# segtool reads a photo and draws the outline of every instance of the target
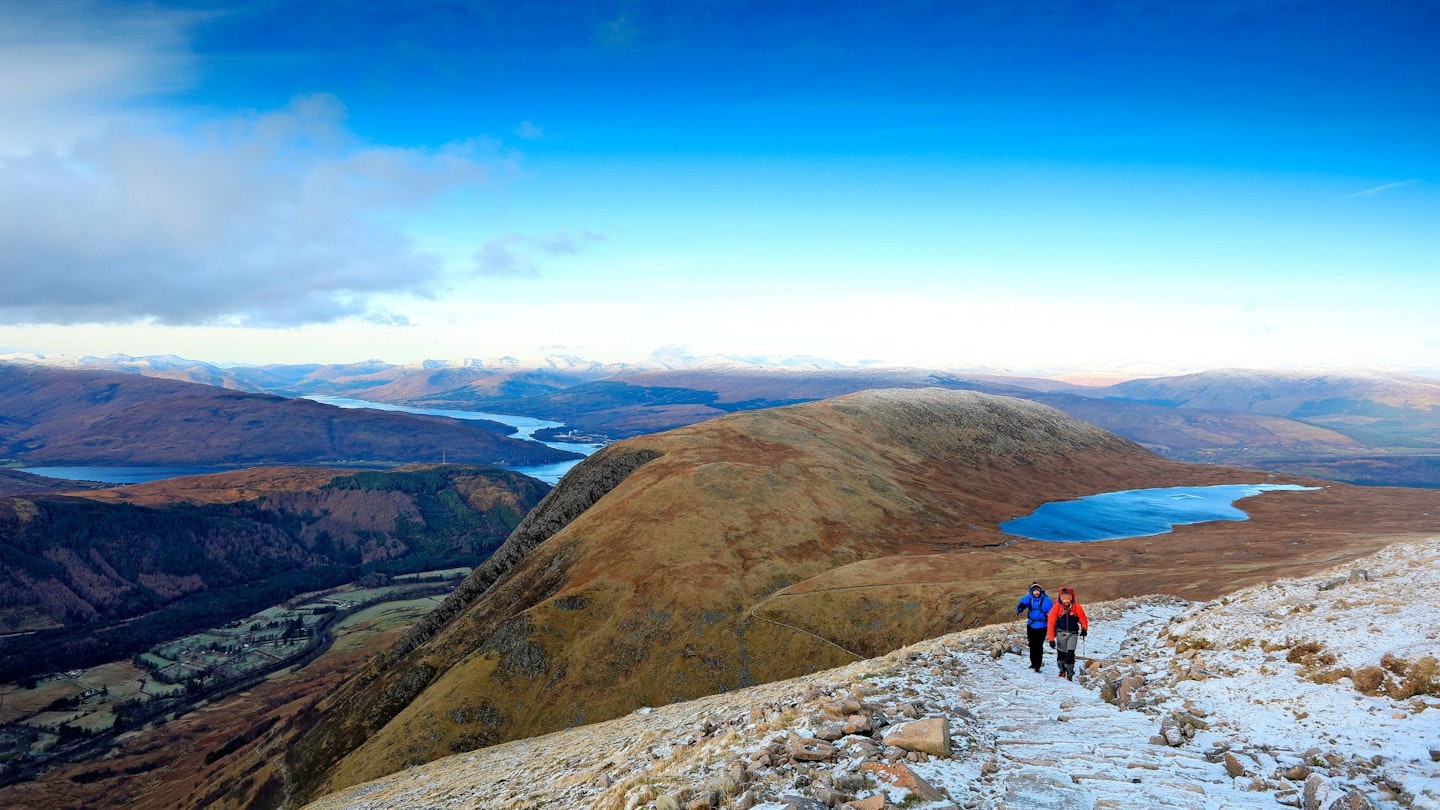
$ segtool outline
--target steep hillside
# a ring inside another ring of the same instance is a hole
[[[307,810],[414,809],[446,806],[565,807],[617,810],[645,807],[812,808],[837,806],[878,810],[914,806],[937,808],[1317,808],[1339,810],[1440,806],[1440,678],[1435,658],[1440,606],[1428,599],[1414,604],[1414,622],[1394,621],[1395,592],[1440,588],[1440,539],[1400,543],[1357,563],[1307,578],[1275,581],[1198,604],[1160,595],[1086,605],[1092,623],[1075,683],[1028,671],[1022,635],[1006,625],[946,635],[886,655],[813,675],[664,707],[647,707],[615,720],[447,758],[323,798]]]
[[[298,592],[351,581],[368,570],[405,571],[479,562],[495,549],[548,490],[545,484],[520,474],[492,468],[449,465],[420,469],[360,473],[319,469],[260,469],[212,477],[208,476],[86,493],[95,497],[34,496],[0,500],[0,632],[10,634],[0,639],[0,682],[30,673],[82,666],[123,657],[146,645],[262,608]]]
[[[1279,572],[1301,572],[1376,548],[1375,531],[1412,531],[1426,510],[1440,515],[1440,493],[1347,488],[1267,494],[1245,504],[1255,517],[1250,523],[1187,527],[1173,536],[1079,545],[1013,541],[995,526],[1046,501],[1106,490],[1179,484],[1254,483],[1264,474],[1166,461],[1131,443],[1035,403],[972,393],[930,390],[868,392],[817,403],[739,414],[610,446],[575,469],[424,629],[315,710],[300,742],[289,746],[287,771],[303,797],[451,753],[615,716],[634,709],[788,677],[876,653],[945,631],[1002,619],[1018,585],[1035,578],[1083,577],[1094,599],[1135,594],[1170,585],[1188,597],[1208,597]]]
[[[403,463],[443,460],[491,464],[530,464],[577,457],[539,444],[506,438],[512,428],[498,424],[362,409],[343,409],[317,403],[126,374],[0,363],[0,459],[36,465],[49,463],[86,464],[209,465],[366,462]]]

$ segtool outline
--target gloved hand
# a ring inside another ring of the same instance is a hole
[[[1019,616],[1023,613],[1023,608],[1017,607],[1015,611],[1015,615]]]
[[[1082,638],[1087,636],[1088,630],[1088,628],[1082,628],[1079,634]]]
[[[1051,649],[1055,649],[1056,647],[1056,642],[1053,640],[1051,640],[1048,642]]]

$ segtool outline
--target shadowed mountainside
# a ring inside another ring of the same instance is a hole
[[[1017,399],[929,389],[865,392],[828,401],[739,414],[610,446],[578,466],[432,619],[330,698],[298,714],[294,724],[251,757],[284,754],[299,800],[444,755],[611,717],[632,710],[797,675],[871,655],[942,632],[1005,619],[1018,589],[1032,578],[1080,579],[1093,599],[1152,592],[1162,586],[1199,599],[1280,573],[1298,573],[1374,550],[1377,533],[1415,531],[1424,510],[1440,515],[1440,492],[1332,487],[1311,492],[1270,493],[1245,503],[1255,517],[1248,523],[1185,527],[1172,536],[1080,545],[1017,541],[1000,533],[996,524],[1052,500],[1129,487],[1276,481],[1263,473],[1166,461],[1129,442],[1043,406]],[[263,768],[253,757],[231,767]]]
[[[511,426],[365,409],[344,409],[314,402],[119,373],[0,363],[0,459],[39,465],[49,463],[109,465],[203,465],[345,463],[408,463],[443,460],[489,464],[538,464],[578,457],[537,443],[510,439]]]
[[[427,468],[358,472],[319,468],[264,468],[82,493],[77,498],[49,495],[0,499],[0,632],[13,634],[0,639],[0,682],[29,673],[84,666],[125,657],[147,645],[258,610],[297,593],[350,581],[371,570],[399,572],[478,563],[494,551],[549,489],[545,484],[517,473],[486,467],[447,465]]]

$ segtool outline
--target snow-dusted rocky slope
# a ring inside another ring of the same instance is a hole
[[[983,808],[1440,808],[1440,613],[1440,542],[1439,538],[1395,545],[1359,563],[1323,575],[1250,588],[1213,602],[1191,605],[1162,595],[1087,606],[1092,622],[1076,683],[1028,670],[1018,626],[998,626],[941,637],[872,660],[798,679],[634,713],[624,718],[451,757],[334,794],[311,805],[318,810],[374,808],[808,808],[968,807]]]

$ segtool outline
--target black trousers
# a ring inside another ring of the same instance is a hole
[[[1027,624],[1027,634],[1031,669],[1040,669],[1043,663],[1047,632],[1047,627],[1032,627]]]

